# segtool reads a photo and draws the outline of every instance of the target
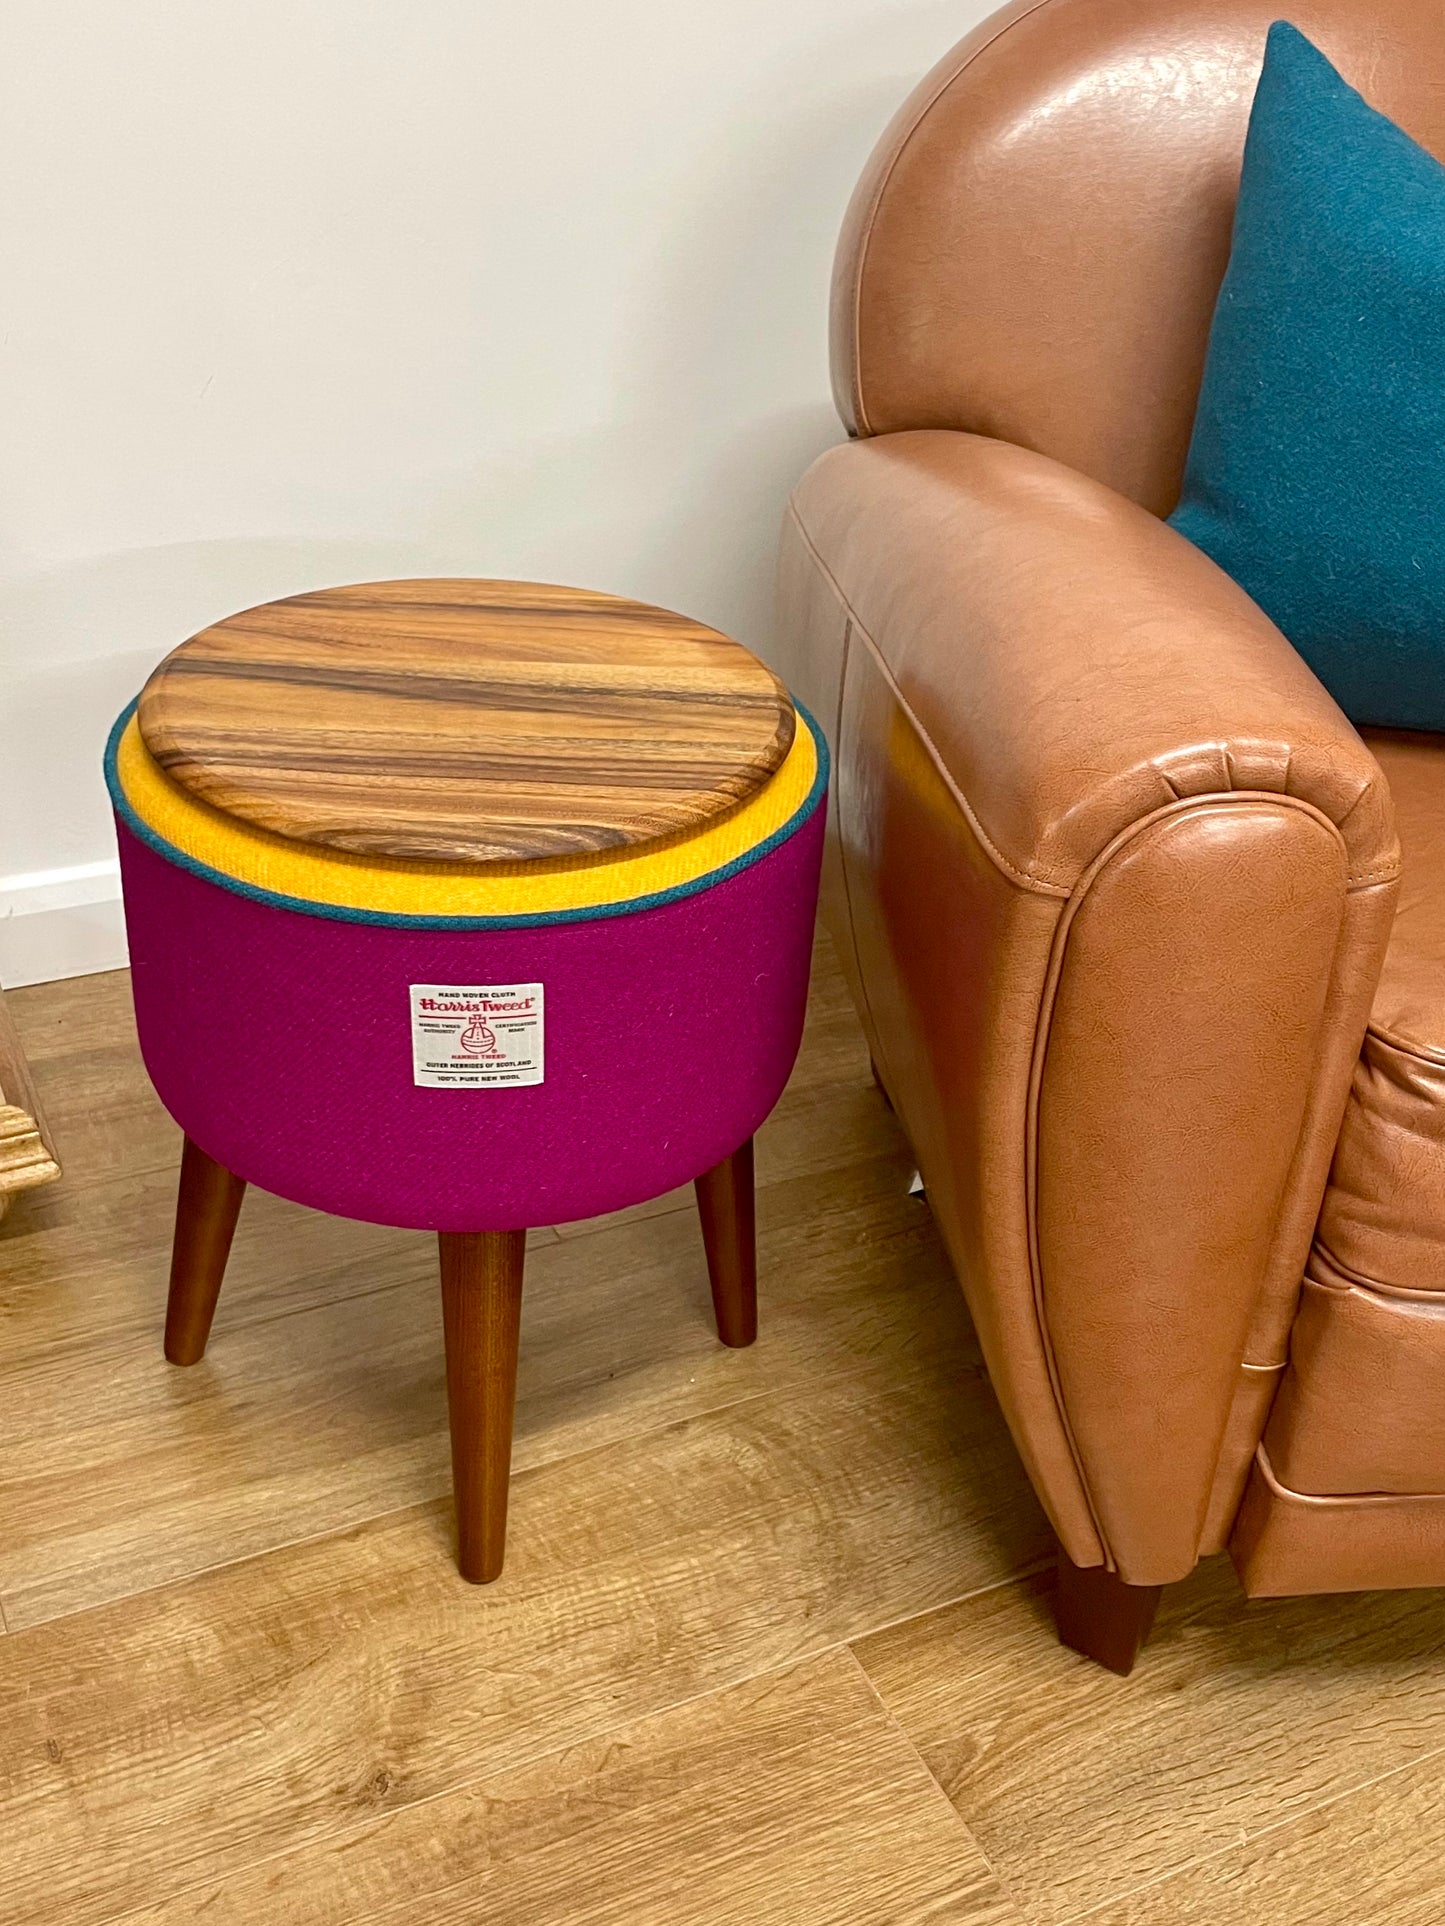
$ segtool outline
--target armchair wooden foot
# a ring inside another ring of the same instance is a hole
[[[1152,1625],[1163,1587],[1128,1585],[1104,1566],[1078,1568],[1060,1549],[1054,1612],[1061,1643],[1122,1677],[1130,1674]]]

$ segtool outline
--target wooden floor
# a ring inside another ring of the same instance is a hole
[[[762,1336],[741,1354],[717,1345],[690,1194],[530,1240],[509,1565],[491,1589],[464,1586],[452,1564],[439,1306],[431,1239],[318,1217],[260,1194],[249,1196],[208,1361],[179,1372],[159,1352],[177,1139],[139,1069],[123,975],[38,987],[12,998],[67,1163],[64,1183],[15,1205],[0,1242],[0,1923],[237,1926],[720,1926],[1042,1926],[1087,1917],[1102,1926],[1433,1926],[1445,1916],[1445,1660],[1438,1594],[1243,1605],[1217,1562],[1175,1592],[1134,1678],[1122,1682],[1057,1648],[1047,1620],[1047,1534],[994,1406],[964,1311],[830,959],[820,950],[808,1039],[790,1090],[759,1142]]]

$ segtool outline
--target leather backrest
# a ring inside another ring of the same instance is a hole
[[[968,36],[927,76],[886,131],[854,196],[839,248],[832,307],[835,392],[849,430],[866,435],[928,426],[964,429],[1022,444],[1075,467],[1161,514],[1177,500],[1215,296],[1226,263],[1243,140],[1269,23],[1281,15],[1281,0],[1016,0]],[[1289,0],[1289,17],[1369,100],[1437,155],[1445,155],[1445,7],[1440,0]]]

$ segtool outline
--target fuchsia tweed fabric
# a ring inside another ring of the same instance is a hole
[[[450,1231],[520,1228],[593,1216],[660,1193],[709,1169],[756,1131],[782,1092],[801,1038],[825,811],[821,801],[793,833],[753,864],[696,893],[630,915],[510,929],[415,929],[317,917],[233,892],[164,857],[118,823],[137,1021],[147,1068],[165,1105],[182,1128],[217,1161],[262,1188],[328,1212],[397,1226]],[[545,984],[545,1081],[529,1088],[418,1088],[412,1079],[410,984]]]

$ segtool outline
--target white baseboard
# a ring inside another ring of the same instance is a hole
[[[0,877],[0,985],[12,988],[125,967],[127,954],[117,861],[113,860]]]

